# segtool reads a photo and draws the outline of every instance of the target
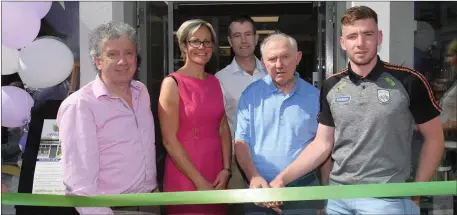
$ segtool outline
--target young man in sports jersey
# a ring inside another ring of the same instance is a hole
[[[421,74],[413,70],[383,62],[377,54],[377,47],[382,41],[382,32],[378,29],[376,12],[365,6],[357,6],[348,9],[342,19],[342,29],[341,46],[350,59],[347,69],[328,78],[324,83],[320,93],[321,107],[318,119],[319,123],[316,138],[287,169],[280,174],[269,184],[273,187],[282,187],[313,170],[324,162],[330,153],[333,163],[328,185],[343,185],[405,182],[410,174],[411,139],[415,125],[424,137],[424,141],[415,180],[421,182],[429,181],[436,170],[441,158],[444,147],[443,131],[439,119],[441,110],[435,100],[429,84]],[[418,203],[414,203],[410,197],[390,198],[329,199],[325,210],[326,214],[420,214]]]

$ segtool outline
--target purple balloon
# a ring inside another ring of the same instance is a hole
[[[26,131],[22,136],[19,141],[19,147],[22,152],[24,152],[27,141],[28,134]]]
[[[43,19],[50,10],[52,5],[52,2],[28,2],[26,1],[22,2],[18,1],[13,3],[16,5],[24,11],[26,10],[35,11],[39,19]]]
[[[2,117],[1,122],[2,126],[6,127],[13,128],[19,127],[25,125],[27,121],[30,121],[31,115],[31,109],[34,105],[34,101],[30,95],[24,90],[20,88],[12,86],[2,86],[2,111],[1,109]]]
[[[24,3],[22,2],[2,2],[2,44],[8,47],[15,49],[21,49],[32,42],[37,36],[39,32],[41,25],[41,19],[37,12],[32,11],[31,8],[21,7]]]

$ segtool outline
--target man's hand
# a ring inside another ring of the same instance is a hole
[[[250,189],[265,188],[271,188],[269,184],[267,183],[265,179],[260,176],[255,176],[251,178]],[[261,207],[270,208],[279,214],[282,214],[282,212],[278,205],[275,203],[253,203],[256,205]]]
[[[285,187],[285,185],[281,177],[276,177],[275,179],[270,182],[270,186],[273,188],[280,188]]]
[[[250,185],[250,189],[263,188],[270,188],[270,187],[264,178],[260,176],[255,176],[251,178]]]
[[[259,176],[255,176],[251,178],[250,185],[250,189],[265,188],[270,188],[269,184],[266,181],[263,177]],[[269,206],[265,203],[254,202],[254,204],[258,206],[263,207],[269,208]]]
[[[285,185],[281,177],[277,177],[272,181],[270,183],[270,187],[275,188],[281,188],[285,187]],[[282,202],[270,202],[265,204],[270,207],[272,209],[279,214],[282,214],[282,212],[280,208],[278,207],[280,206],[284,203]]]

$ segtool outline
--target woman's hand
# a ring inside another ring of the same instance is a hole
[[[227,188],[231,173],[227,170],[223,169],[225,170],[220,171],[216,178],[216,179],[213,183],[213,187],[217,190],[225,189]]]
[[[200,181],[201,182],[194,184],[196,185],[196,189],[199,191],[210,190],[214,190],[214,186],[210,183],[204,179]]]

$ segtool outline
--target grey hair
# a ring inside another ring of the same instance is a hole
[[[181,52],[181,56],[185,61],[185,48],[184,48],[187,41],[199,28],[203,26],[207,27],[211,34],[213,44],[217,42],[216,35],[214,29],[211,24],[201,19],[191,19],[193,20],[188,20],[181,24],[179,28],[176,33],[177,38],[179,47]],[[214,48],[213,51],[215,50]]]
[[[137,56],[139,52],[139,46],[137,42],[137,38],[136,31],[134,28],[127,24],[122,22],[118,23],[113,21],[111,22],[100,25],[89,33],[89,52],[92,62],[95,63],[95,57],[100,57],[102,50],[102,45],[104,41],[109,40],[117,39],[125,35],[136,47],[137,51]]]
[[[277,31],[267,36],[262,42],[260,46],[261,55],[264,56],[264,52],[266,44],[272,39],[275,38],[280,38],[287,39],[291,47],[298,51],[298,47],[297,42],[294,38],[284,33]]]

